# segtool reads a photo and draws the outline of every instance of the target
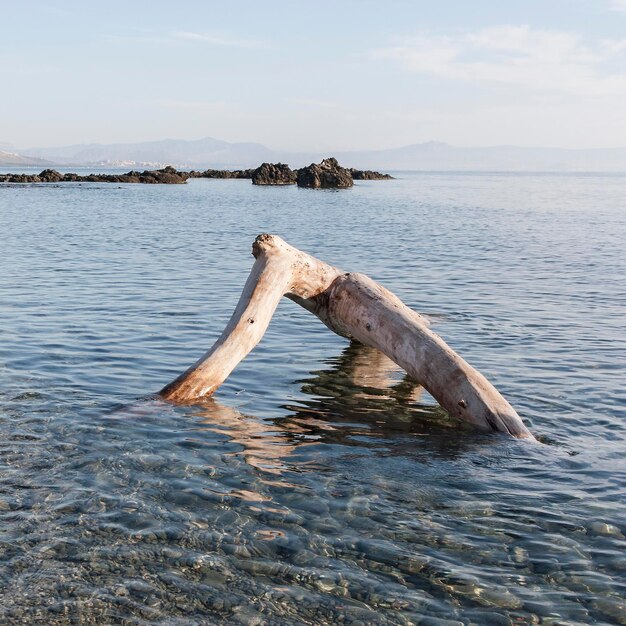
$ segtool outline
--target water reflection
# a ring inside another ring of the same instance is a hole
[[[255,416],[246,414],[233,407],[222,404],[213,398],[209,398],[206,402],[198,406],[194,413],[201,418],[206,430],[225,435],[232,442],[241,446],[244,451],[231,453],[237,456],[242,456],[247,464],[257,469],[279,474],[284,467],[284,459],[292,453],[295,444],[287,437],[288,431],[276,431],[272,424],[264,421]]]
[[[419,402],[428,394],[398,366],[381,352],[353,341],[342,352],[338,357],[328,361],[330,368],[313,372],[311,377],[299,381],[305,396],[298,405],[285,404],[281,407],[294,413],[282,419],[287,422],[306,421],[308,415],[315,414],[348,426],[359,424],[361,428],[384,431],[391,429],[411,430],[424,428],[429,421],[441,427],[456,424],[456,420],[448,419],[445,413],[434,403]]]
[[[329,368],[312,372],[310,377],[299,381],[303,395],[297,402],[282,405],[285,415],[265,420],[223,403],[214,397],[192,408],[192,414],[199,417],[207,430],[227,437],[229,441],[242,447],[242,451],[232,453],[243,457],[250,466],[266,472],[277,473],[294,468],[289,459],[296,449],[319,444],[334,444],[364,448],[382,448],[387,452],[389,438],[403,433],[415,438],[428,437],[449,454],[458,453],[459,445],[453,441],[467,442],[468,427],[450,417],[432,401],[422,387],[408,376],[390,359],[376,349],[352,341],[338,357],[328,360]],[[395,453],[403,453],[405,448],[400,441]],[[474,442],[485,440],[480,434],[475,434]],[[304,470],[300,460],[299,471]]]

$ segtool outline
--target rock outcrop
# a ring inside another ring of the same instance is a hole
[[[292,171],[288,165],[281,163],[274,164],[268,163],[264,163],[252,172],[252,183],[256,185],[290,185],[296,183],[296,173]]]
[[[158,170],[132,171],[121,174],[97,174],[81,175],[74,173],[63,174],[53,169],[46,169],[38,174],[0,174],[0,183],[20,183],[25,184],[38,183],[85,182],[133,183],[152,184],[183,184],[190,178],[241,179],[251,179],[254,185],[289,185],[297,183],[299,187],[330,189],[328,188],[348,188],[353,186],[353,180],[381,180],[394,178],[387,174],[366,170],[348,169],[340,166],[335,158],[331,157],[297,170],[291,170],[288,165],[281,163],[264,163],[256,169],[230,170],[208,169],[204,171],[178,171],[171,165]]]
[[[391,175],[369,170],[361,170],[353,168],[348,168],[354,180],[391,180],[395,178]]]
[[[49,169],[43,170],[39,175],[19,174],[6,174],[0,175],[0,182],[19,183],[44,183],[77,182],[137,183],[150,184],[181,184],[186,182],[189,175],[185,172],[179,172],[170,165],[162,169],[152,171],[148,170],[142,172],[132,171],[122,174],[98,174],[80,175],[73,173],[62,174],[55,170]]]
[[[179,172],[170,165],[162,169],[151,171],[147,170],[142,172],[132,171],[120,176],[108,175],[118,179],[111,182],[135,182],[147,184],[181,184],[186,182],[188,175],[186,172]]]
[[[321,161],[320,164],[312,164],[297,171],[297,183],[299,187],[328,189],[329,188],[348,188],[353,186],[353,178],[349,170],[340,166],[335,158],[331,157]]]
[[[204,171],[197,171],[193,170],[187,173],[189,178],[227,179],[251,179],[254,171],[253,169],[235,170],[224,170],[208,169]]]
[[[39,178],[41,182],[55,183],[63,180],[63,175],[57,171],[53,169],[45,169],[39,174]]]

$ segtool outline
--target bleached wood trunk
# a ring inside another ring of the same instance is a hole
[[[254,264],[234,313],[222,334],[210,350],[191,367],[160,392],[165,399],[181,403],[195,402],[213,393],[224,381],[241,360],[253,349],[263,336],[283,294],[316,315],[334,332],[378,349],[404,369],[430,393],[447,412],[482,429],[504,432],[520,438],[534,438],[514,409],[488,381],[450,348],[440,337],[429,329],[425,318],[409,308],[395,295],[363,274],[343,272],[289,245],[277,236],[262,234],[253,243]]]

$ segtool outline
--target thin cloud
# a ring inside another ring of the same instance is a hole
[[[268,43],[260,40],[233,38],[223,34],[215,33],[201,33],[189,31],[177,31],[171,36],[176,40],[197,42],[217,46],[245,48],[264,48],[268,47]]]
[[[228,110],[229,106],[226,102],[220,101],[200,101],[184,100],[169,99],[165,100],[158,100],[153,102],[152,104],[161,108],[170,109],[192,111],[224,111]]]
[[[234,38],[224,34],[214,33],[203,33],[188,31],[177,31],[172,33],[162,34],[119,35],[115,34],[104,35],[104,38],[110,41],[143,44],[151,44],[173,46],[177,46],[186,43],[196,43],[214,46],[254,49],[265,49],[271,47],[269,43],[261,40]]]
[[[113,43],[119,43],[146,44],[167,45],[171,45],[175,42],[171,37],[151,35],[130,35],[108,34],[102,35],[103,40]]]
[[[626,13],[626,0],[612,0],[609,5],[609,9],[613,11],[622,12]]]
[[[337,102],[322,100],[307,98],[291,98],[289,101],[290,103],[307,107],[315,108],[328,109],[335,109],[340,108],[341,105]]]
[[[374,58],[394,61],[409,71],[462,81],[511,85],[520,87],[534,92],[557,93],[580,96],[612,96],[626,94],[626,74],[613,70],[612,66],[622,61],[626,47],[626,40],[601,40],[588,45],[577,35],[563,32],[535,30],[527,26],[498,26],[454,37],[441,37],[423,36],[411,39],[399,45],[374,51]]]

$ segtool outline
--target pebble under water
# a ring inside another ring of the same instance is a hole
[[[253,187],[248,181],[194,180],[183,186],[70,184],[0,187],[0,228],[3,244],[0,281],[0,624],[313,624],[477,624],[626,624],[626,361],[626,175],[399,173],[397,181],[363,182],[341,192]],[[154,393],[197,359],[219,335],[233,310],[252,263],[251,243],[260,232],[275,232],[292,244],[342,268],[368,273],[432,320],[434,330],[503,392],[541,442],[537,444],[477,432],[448,417],[425,392],[380,354],[336,336],[291,301],[281,303],[264,339],[211,400],[200,406],[177,407],[159,400]]]

